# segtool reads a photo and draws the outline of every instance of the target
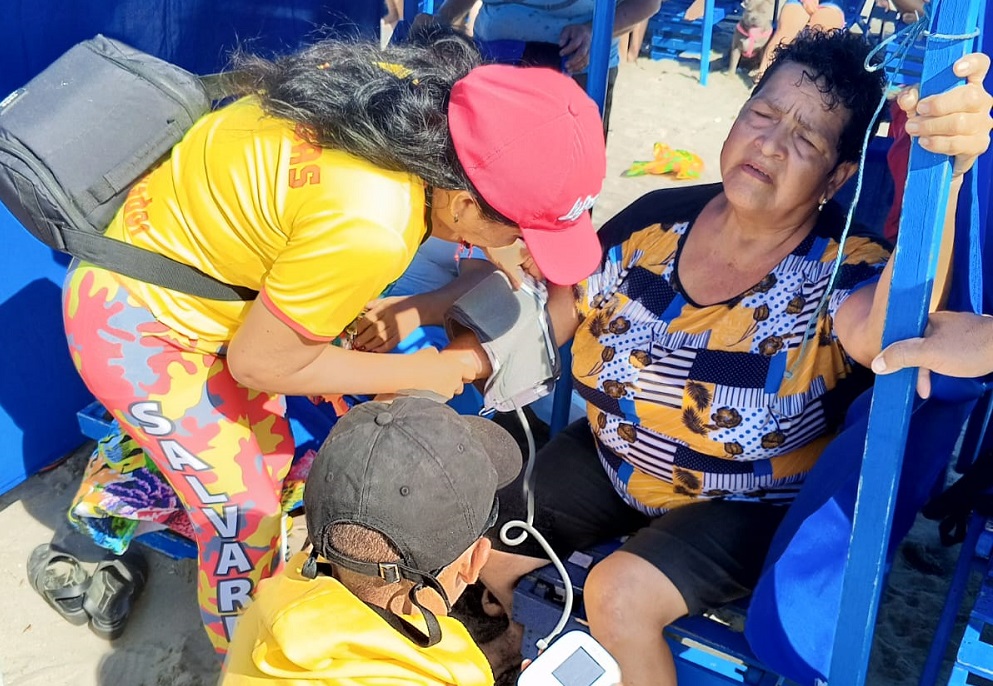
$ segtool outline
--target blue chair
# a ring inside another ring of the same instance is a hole
[[[965,523],[955,516],[942,521],[940,531],[948,544],[962,537],[959,555],[920,681],[921,686],[935,684],[971,574],[978,572],[985,577],[961,638],[948,684],[958,686],[973,683],[972,676],[993,680],[993,648],[986,627],[993,622],[993,530],[989,527],[993,517],[993,489],[987,487],[980,493],[983,478],[993,471],[993,433],[988,430],[993,406],[993,387],[986,383],[984,395],[978,402],[967,426],[955,471],[967,473],[961,478],[979,477],[973,483],[955,492],[955,499],[966,498],[964,503],[946,502],[950,505],[974,506]],[[932,517],[944,513],[929,513],[927,507],[924,514]],[[965,484],[957,482],[953,489]]]
[[[717,4],[714,0],[706,0],[704,16],[699,20],[687,21],[682,17],[690,4],[689,0],[671,0],[664,3],[659,12],[650,19],[646,39],[650,41],[650,55],[653,60],[665,59],[682,60],[680,59],[699,60],[701,85],[707,86],[710,67],[710,58],[714,29],[728,14],[728,3]]]

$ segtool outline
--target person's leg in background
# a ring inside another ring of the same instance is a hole
[[[818,8],[810,17],[808,24],[809,27],[821,30],[830,30],[843,28],[846,24],[844,12],[839,6],[832,3],[826,3],[822,2]]]
[[[466,17],[465,22],[465,30],[468,36],[474,36],[474,26],[476,18],[477,17],[482,6],[482,0],[477,0],[473,5]]]
[[[385,4],[387,12],[382,18],[382,22],[392,28],[401,20],[403,19],[403,0],[385,0]]]
[[[622,44],[621,58],[625,60],[625,53],[627,62],[636,62],[640,55],[642,47],[647,30],[649,19],[645,19],[634,26],[627,35],[628,40],[625,52]]]
[[[684,13],[683,16],[683,20],[688,21],[694,21],[703,17],[705,10],[705,4],[704,0],[694,0]]]
[[[771,62],[776,49],[781,44],[790,43],[808,23],[811,17],[802,3],[797,0],[788,0],[781,8],[775,31],[765,48],[759,66],[752,75],[756,82],[760,79]]]
[[[235,620],[260,580],[282,567],[280,488],[291,463],[294,448],[283,399],[239,386],[229,374],[224,356],[197,351],[189,340],[161,324],[126,291],[112,273],[84,266],[69,272],[64,293],[64,318],[71,355],[86,385],[154,461],[184,503],[193,524],[199,555],[198,594],[201,612],[209,639],[220,654],[226,651]]]

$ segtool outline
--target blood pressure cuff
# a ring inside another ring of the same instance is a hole
[[[484,388],[484,410],[510,411],[524,406],[550,393],[560,372],[560,357],[546,306],[547,297],[544,285],[528,281],[515,292],[503,272],[496,270],[455,302],[445,315],[445,328],[450,337],[466,329],[475,334],[494,369]]]

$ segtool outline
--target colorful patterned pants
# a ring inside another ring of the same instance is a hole
[[[210,641],[222,656],[226,651],[239,611],[245,606],[258,582],[281,568],[280,542],[281,532],[280,488],[292,462],[294,445],[282,397],[253,391],[238,384],[231,376],[221,350],[203,351],[191,340],[160,323],[128,293],[114,274],[85,264],[68,272],[64,289],[64,319],[71,356],[86,385],[153,460],[183,501],[192,521],[199,554],[198,593],[201,612]]]

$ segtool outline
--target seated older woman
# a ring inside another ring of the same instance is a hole
[[[646,195],[609,221],[599,232],[606,254],[601,269],[572,292],[551,289],[556,332],[564,340],[574,333],[572,377],[588,405],[588,419],[567,428],[539,452],[535,468],[536,526],[563,555],[619,535],[631,535],[621,548],[594,567],[583,591],[591,631],[620,662],[625,685],[675,684],[675,669],[661,629],[674,620],[748,595],[757,579],[767,548],[784,511],[839,423],[850,400],[870,383],[864,369],[879,351],[890,274],[887,249],[869,237],[848,238],[835,284],[830,282],[843,224],[841,214],[824,205],[857,169],[861,143],[882,93],[882,79],[861,68],[867,49],[858,37],[842,32],[805,32],[783,49],[740,112],[721,151],[721,185],[661,190]],[[970,84],[919,105],[913,91],[900,99],[925,147],[956,155],[957,178],[988,145],[990,97],[980,87],[990,59],[972,54],[955,68]],[[507,609],[514,585],[524,575],[548,562],[532,538],[513,548],[494,538],[494,555],[480,578]],[[500,494],[503,521],[524,515],[518,485]],[[953,116],[937,116],[968,109],[952,129]]]
[[[827,202],[856,170],[861,146],[882,93],[883,78],[862,69],[867,48],[859,37],[840,32],[805,32],[781,51],[735,121],[721,152],[722,184],[655,191],[634,202],[600,229],[605,258],[598,271],[574,289],[550,287],[550,304],[555,330],[561,340],[573,337],[575,387],[588,403],[588,418],[565,429],[538,453],[535,471],[536,525],[562,557],[608,539],[631,535],[620,548],[593,568],[583,591],[591,632],[620,661],[625,686],[675,684],[675,668],[661,629],[674,620],[748,595],[755,584],[773,534],[785,510],[840,421],[850,400],[871,382],[866,368],[879,351],[890,277],[885,247],[869,237],[852,237],[840,246],[843,217]],[[927,149],[956,155],[951,221],[960,177],[989,143],[991,98],[980,87],[990,59],[976,54],[959,61],[956,71],[968,84],[920,103],[912,91],[899,100],[911,115],[908,129]],[[493,537],[494,554],[480,578],[507,610],[514,586],[521,577],[548,562],[532,538],[513,548]],[[518,484],[500,493],[502,521],[525,515]],[[487,365],[470,340],[453,342],[477,360],[481,375]],[[843,253],[836,281],[830,283],[839,249]]]

